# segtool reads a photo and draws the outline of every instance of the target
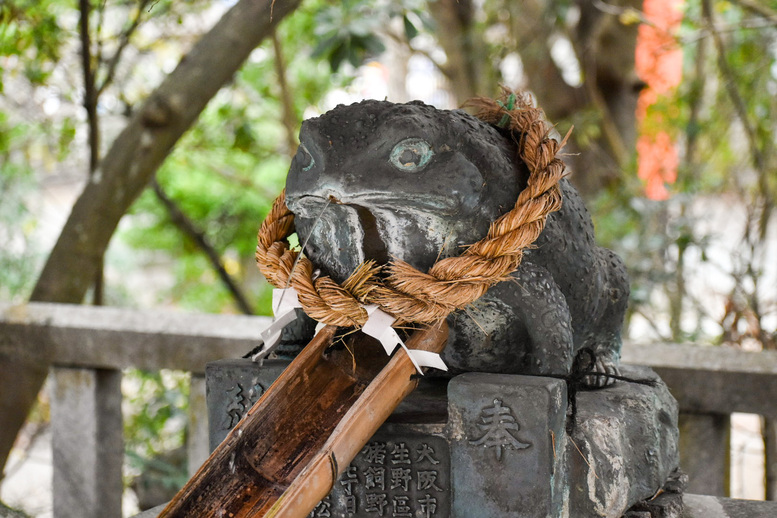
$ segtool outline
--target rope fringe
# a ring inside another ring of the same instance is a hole
[[[475,98],[466,104],[477,109],[476,117],[487,123],[510,130],[518,145],[519,155],[530,171],[527,187],[520,194],[513,209],[493,222],[485,238],[467,248],[462,255],[438,260],[427,273],[420,272],[405,261],[395,260],[382,267],[370,261],[361,264],[341,286],[328,277],[313,278],[314,267],[309,259],[302,257],[291,271],[300,252],[289,249],[288,237],[294,232],[294,216],[285,205],[285,190],[278,196],[259,231],[256,258],[259,269],[272,285],[281,288],[291,284],[297,291],[304,310],[309,316],[325,324],[348,327],[362,327],[369,317],[361,304],[376,304],[384,311],[397,318],[397,324],[408,323],[430,324],[444,319],[452,312],[463,308],[483,295],[491,286],[506,279],[520,265],[523,251],[537,239],[544,228],[547,216],[561,207],[562,198],[558,183],[565,175],[565,166],[557,156],[567,139],[559,142],[549,137],[552,127],[544,120],[542,110],[533,106],[529,95],[522,92],[515,93],[503,88],[501,99]]]

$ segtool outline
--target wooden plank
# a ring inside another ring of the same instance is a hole
[[[365,385],[352,376],[338,376],[337,369],[322,355],[332,342],[336,328],[328,327],[321,331],[248,412],[195,475],[163,511],[159,517],[229,516],[245,516],[245,508],[269,508],[289,484],[283,481],[291,475],[295,476],[304,466],[307,448],[314,447],[314,452],[324,443],[328,434],[323,433],[326,424],[342,416],[342,407],[354,401]],[[300,418],[306,414],[318,414],[319,420]]]
[[[414,390],[418,384],[415,368],[405,351],[398,351],[369,385],[359,399],[348,411],[328,438],[326,443],[309,463],[305,470],[299,474],[267,514],[253,512],[248,515],[253,518],[300,518],[308,515],[315,507],[332,489],[337,479],[404,398]],[[408,342],[408,348],[440,353],[447,343],[448,333],[447,325],[443,322],[441,327],[416,331]]]
[[[167,518],[206,516],[258,517],[263,516],[306,516],[331,488],[336,478],[402,400],[418,383],[413,365],[403,351],[398,351],[389,362],[378,341],[357,332],[332,342],[336,329],[330,326],[323,329],[281,375],[229,434],[202,467],[159,516]],[[407,347],[441,351],[447,340],[447,325],[440,329],[414,332]]]

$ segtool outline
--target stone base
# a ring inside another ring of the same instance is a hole
[[[637,513],[629,518],[674,517],[680,514],[653,514],[660,506],[643,508],[632,507],[657,495],[678,465],[677,405],[665,386],[648,368],[623,366],[624,377],[659,380],[656,387],[625,382],[600,390],[576,393],[576,414],[570,417],[566,383],[546,377],[468,373],[448,380],[424,379],[419,389],[406,399],[340,477],[331,494],[311,513],[312,517],[369,517],[382,516],[423,518],[440,517],[622,517],[626,512]],[[239,417],[283,369],[284,362],[266,362],[262,368],[246,360],[227,360],[210,364],[207,369],[208,403],[212,447],[220,443]],[[664,505],[667,513],[681,504]]]

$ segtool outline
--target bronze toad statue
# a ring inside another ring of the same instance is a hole
[[[340,107],[302,124],[299,149],[292,162],[287,181],[286,202],[295,215],[296,229],[308,257],[325,273],[341,283],[365,258],[384,263],[396,257],[425,272],[437,259],[459,254],[463,247],[485,237],[490,223],[513,207],[520,191],[526,186],[529,171],[517,155],[516,136],[462,112],[439,110],[419,102],[400,104],[377,101],[367,101]],[[494,285],[485,295],[464,310],[448,316],[452,335],[442,356],[452,372],[475,371],[565,375],[571,373],[580,350],[594,351],[595,372],[616,374],[621,345],[621,330],[629,292],[627,275],[621,260],[612,252],[595,245],[592,221],[577,191],[565,179],[560,182],[564,206],[548,217],[545,229],[510,280]],[[590,385],[603,385],[609,382],[604,376],[587,378]]]

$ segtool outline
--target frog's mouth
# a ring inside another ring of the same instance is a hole
[[[469,230],[469,225],[452,222],[437,211],[421,208],[416,204],[407,203],[390,206],[370,203],[365,197],[340,197],[337,193],[327,192],[325,196],[305,195],[288,199],[287,204],[297,218],[297,229],[305,246],[305,253],[320,268],[340,283],[363,261],[372,260],[381,265],[395,259],[405,261],[422,271],[426,271],[438,258],[459,254],[459,241],[468,242],[470,237],[461,238],[462,233]]]
[[[355,208],[363,234],[362,249],[365,259],[371,259],[380,264],[386,264],[389,260],[389,253],[386,245],[380,235],[375,215],[368,208],[355,204],[343,204]]]

